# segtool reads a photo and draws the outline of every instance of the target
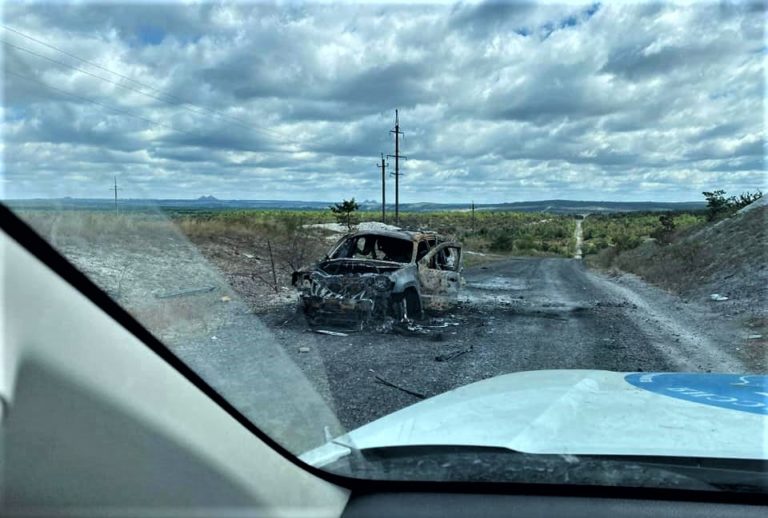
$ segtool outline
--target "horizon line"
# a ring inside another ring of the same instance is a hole
[[[534,203],[554,202],[603,203],[641,203],[668,204],[691,203],[707,203],[703,200],[686,200],[664,201],[642,200],[571,199],[567,198],[546,198],[548,199],[523,200],[492,202],[474,202],[474,206],[490,205]],[[216,202],[262,202],[307,203],[337,203],[337,201],[282,199],[256,199],[236,198],[198,197],[196,198],[119,198],[118,201],[146,201],[150,202],[165,201],[190,202]],[[66,197],[36,197],[14,198],[0,198],[0,202],[11,201],[61,201],[68,200],[114,202],[114,198],[110,197],[97,198],[64,196]],[[401,202],[400,205],[424,204],[443,205],[453,205],[464,204],[471,206],[473,202],[448,202],[415,201],[411,202]],[[382,202],[375,200],[363,200],[358,203],[374,203],[379,204]],[[387,203],[387,206],[394,205],[394,203]]]

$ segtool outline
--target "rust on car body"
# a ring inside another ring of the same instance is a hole
[[[461,285],[461,245],[434,232],[394,230],[379,230],[352,233],[341,238],[331,249],[324,259],[305,270],[294,272],[293,283],[299,291],[303,309],[311,326],[326,325],[351,329],[361,329],[369,322],[389,317],[399,320],[422,318],[424,309],[441,309],[457,298]]]

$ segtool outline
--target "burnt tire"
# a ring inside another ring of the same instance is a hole
[[[395,319],[401,321],[405,319],[420,320],[423,318],[423,312],[420,298],[417,292],[413,289],[407,289],[404,294],[394,297],[392,305],[393,310],[392,312]]]

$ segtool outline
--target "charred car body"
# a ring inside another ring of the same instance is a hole
[[[421,319],[424,309],[443,307],[457,297],[462,283],[461,245],[432,232],[391,231],[384,230],[353,233],[346,236],[334,245],[324,259],[309,269],[293,273],[293,283],[299,290],[304,311],[310,324],[361,329],[366,322],[391,316],[398,320]]]

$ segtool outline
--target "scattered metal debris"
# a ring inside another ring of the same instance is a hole
[[[467,349],[454,351],[449,353],[439,355],[435,357],[435,361],[440,362],[444,362],[452,360],[461,356],[465,354],[473,351],[474,347],[473,345]]]
[[[418,323],[409,319],[405,319],[391,324],[387,329],[387,331],[393,331],[400,334],[413,335],[429,335],[433,334],[438,330],[443,330],[451,327],[460,325],[459,321],[447,321],[440,318],[436,318],[427,323]]]
[[[426,399],[427,396],[418,392],[413,391],[397,385],[383,378],[376,373],[373,369],[368,369],[374,376],[375,380],[379,383],[401,391],[420,399]]]
[[[154,296],[158,299],[166,299],[175,298],[206,293],[213,292],[216,288],[216,286],[211,286],[209,287],[197,288],[161,294],[157,294]]]
[[[348,333],[341,332],[322,329],[312,329],[315,333],[328,335],[335,336],[344,337],[348,336]]]
[[[280,328],[285,326],[289,323],[294,320],[295,316],[290,318],[289,318],[284,321],[276,326],[276,327]]]

